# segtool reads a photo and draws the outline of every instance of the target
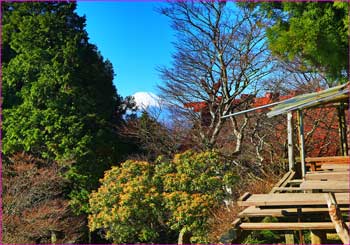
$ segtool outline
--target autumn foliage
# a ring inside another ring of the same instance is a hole
[[[89,226],[91,231],[102,229],[105,237],[115,243],[150,242],[155,242],[159,235],[157,229],[159,226],[158,218],[161,208],[161,195],[152,181],[153,166],[146,162],[128,160],[119,167],[114,167],[110,170],[106,172],[104,177],[101,181],[101,186],[98,191],[91,194],[90,199],[91,214],[89,216]]]
[[[168,237],[180,233],[188,233],[192,242],[208,242],[208,220],[212,209],[221,205],[229,196],[228,189],[235,184],[237,178],[229,165],[225,163],[218,153],[213,151],[199,153],[188,151],[184,153],[175,155],[174,159],[170,160],[159,158],[155,164],[139,161],[126,161],[119,167],[114,167],[106,173],[97,192],[93,192],[90,197],[91,214],[89,218],[89,226],[91,231],[99,230],[103,231],[106,238],[111,240],[115,243],[136,242],[157,242],[161,237],[164,242],[164,236]]]
[[[13,156],[3,162],[3,243],[50,243],[54,242],[61,243],[74,243],[79,242],[82,237],[85,223],[83,217],[74,215],[69,207],[69,201],[65,197],[65,193],[68,183],[65,179],[60,176],[59,169],[55,163],[49,164],[45,161],[35,158],[30,155],[20,153]]]

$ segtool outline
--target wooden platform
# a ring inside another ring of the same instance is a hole
[[[303,179],[295,179],[295,172],[291,171],[285,174],[281,179],[268,194],[255,194],[245,193],[237,202],[239,206],[248,207],[238,214],[239,222],[235,222],[235,229],[240,230],[276,230],[285,231],[308,230],[328,232],[335,231],[335,225],[331,221],[327,204],[327,199],[329,192],[334,193],[337,204],[340,210],[340,216],[348,218],[350,209],[350,165],[343,162],[338,164],[322,162],[318,170],[307,172]],[[273,217],[279,222],[268,223],[258,222],[267,217]],[[348,159],[342,157],[341,159]]]

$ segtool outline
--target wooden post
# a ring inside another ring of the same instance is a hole
[[[338,114],[339,132],[340,140],[340,144],[341,154],[345,156],[349,155],[348,154],[347,134],[347,129],[345,112],[344,105],[342,102],[338,108],[337,107]]]
[[[292,112],[288,112],[287,117],[287,124],[288,142],[288,157],[289,167],[289,171],[294,169],[294,160],[293,143],[293,123]]]
[[[298,231],[299,235],[299,244],[305,244],[304,234],[303,234],[302,230],[300,230]],[[298,223],[301,223],[302,213],[301,209],[299,206],[297,209],[297,215]]]
[[[290,233],[286,233],[285,236],[285,240],[286,244],[295,244],[294,237],[294,236],[293,232],[288,232]]]
[[[51,244],[56,244],[57,239],[55,231],[51,231]]]
[[[335,229],[338,235],[344,244],[350,244],[350,236],[349,229],[345,223],[342,218],[341,213],[337,205],[337,204],[334,193],[325,193],[326,198],[330,217],[335,227]]]
[[[326,231],[325,233],[325,231],[317,230],[311,230],[311,244],[323,244],[327,243]]]
[[[306,170],[305,165],[305,148],[304,131],[303,118],[303,114],[301,110],[298,110],[297,113],[298,125],[299,139],[300,153],[301,169],[302,179],[305,175]]]

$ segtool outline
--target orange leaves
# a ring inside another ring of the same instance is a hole
[[[151,227],[158,223],[158,217],[157,213],[161,213],[161,204],[160,195],[152,181],[152,176],[153,166],[146,162],[129,160],[125,162],[119,167],[114,167],[110,170],[106,172],[104,177],[101,181],[101,186],[97,192],[93,192],[90,196],[90,206],[91,213],[89,216],[89,227],[91,231],[102,229],[105,231],[105,238],[109,239],[116,243],[145,242],[153,242],[158,236],[157,229]]]
[[[216,151],[210,151],[197,153],[193,151],[187,151],[183,153],[175,155],[173,161],[162,163],[157,169],[156,174],[162,181],[163,191],[162,196],[166,208],[169,213],[169,217],[167,223],[173,230],[179,231],[183,229],[189,230],[193,234],[192,241],[202,243],[208,242],[208,236],[207,232],[209,219],[211,210],[219,206],[225,197],[224,188],[235,181],[230,181],[233,177],[232,172],[225,170],[225,162]]]

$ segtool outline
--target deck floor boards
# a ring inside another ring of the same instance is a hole
[[[344,181],[338,180],[340,181],[332,180],[328,180],[324,181],[320,180],[307,180],[300,184],[300,189],[305,190],[311,191],[314,190],[321,190],[324,192],[349,192],[350,188],[350,184],[348,181]]]
[[[271,194],[255,194],[249,197],[247,200],[239,202],[237,203],[241,206],[298,206],[321,205],[327,205],[325,195],[324,193],[275,193]],[[350,204],[350,193],[335,193],[336,199],[339,205]]]

